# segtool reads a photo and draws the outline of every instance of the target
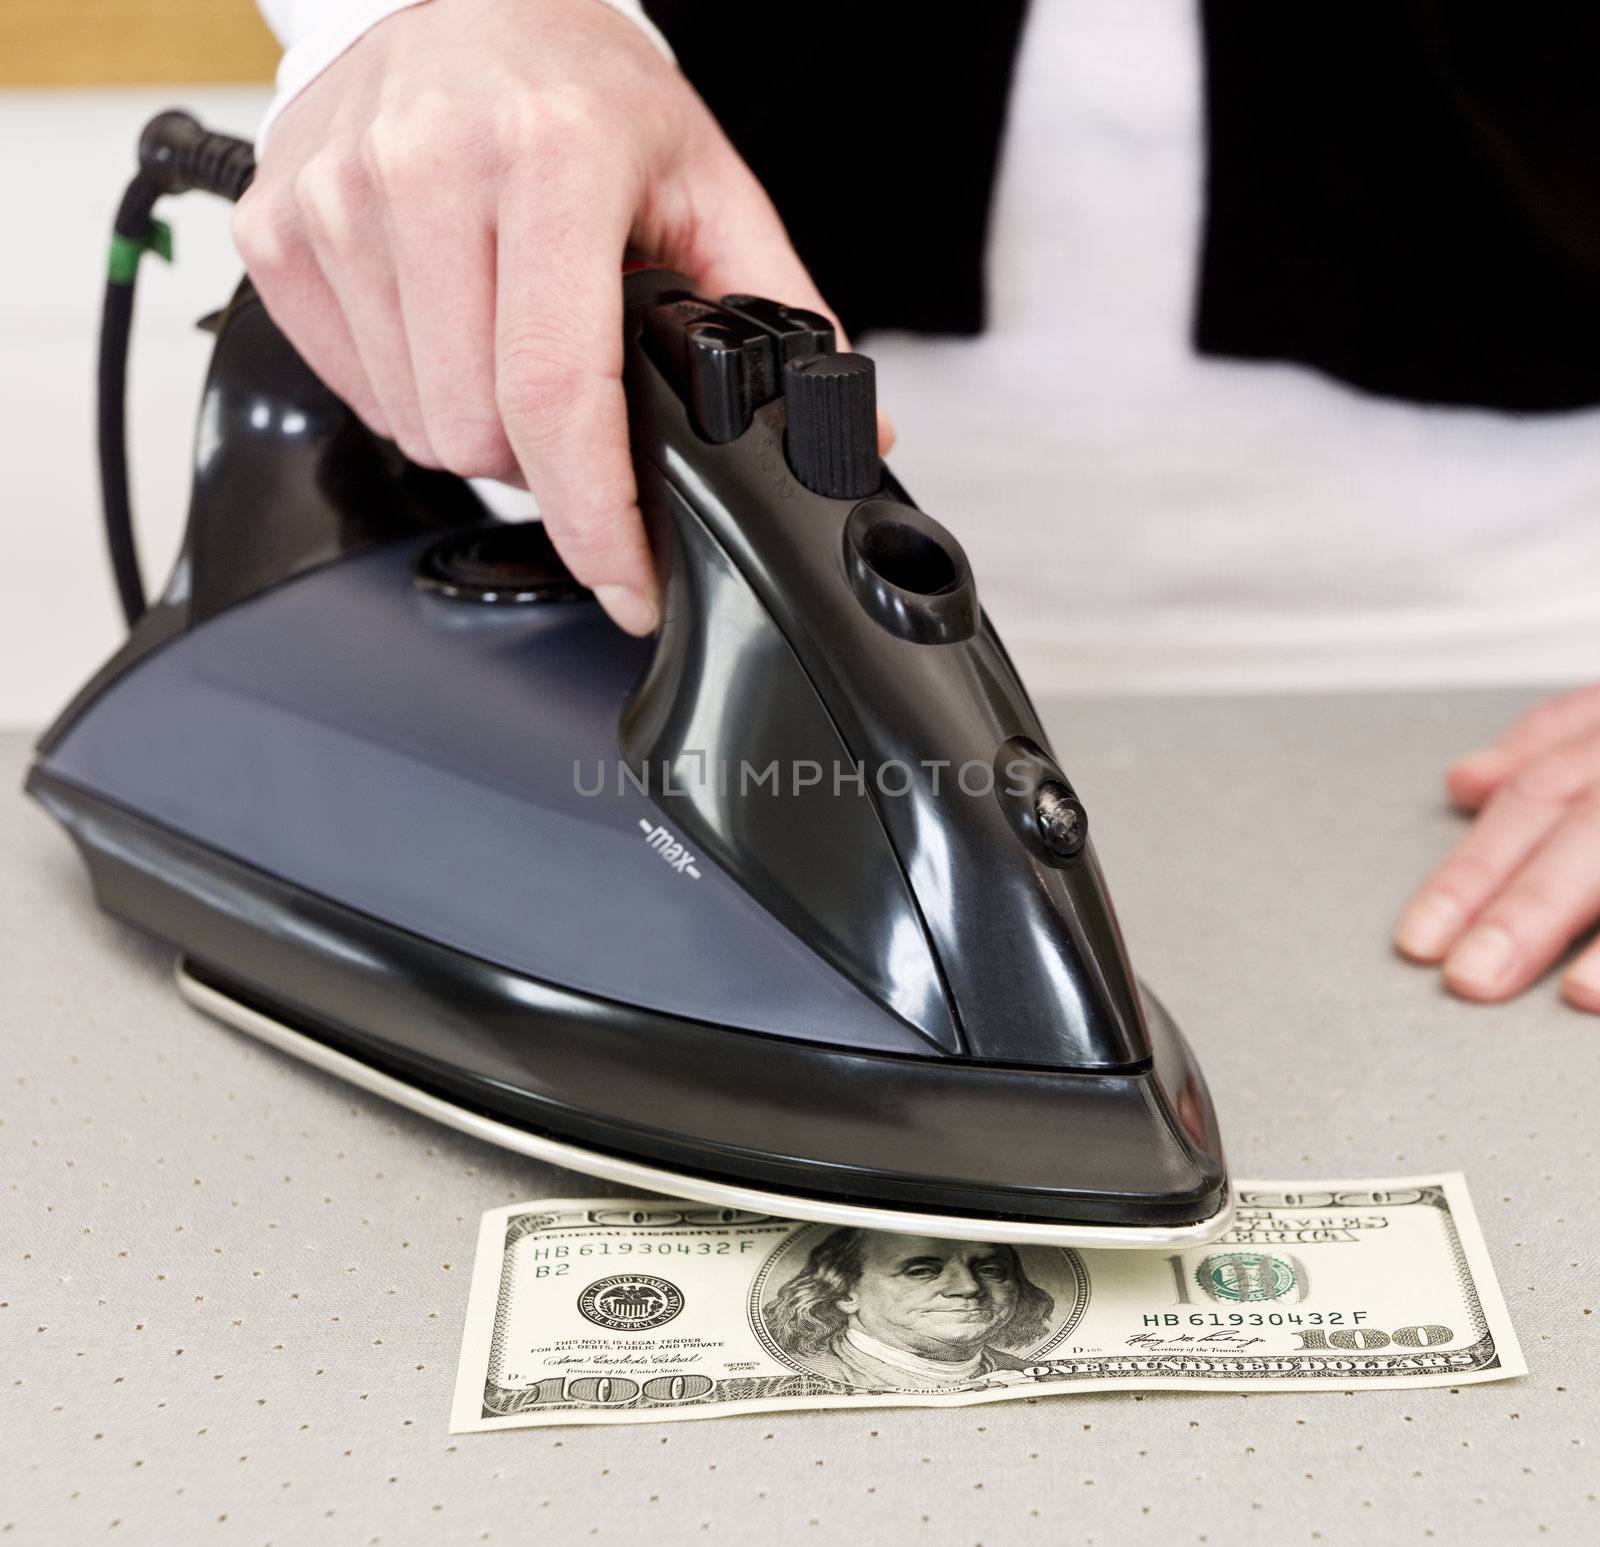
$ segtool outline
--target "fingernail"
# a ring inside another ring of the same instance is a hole
[[[1470,994],[1489,995],[1500,989],[1509,974],[1515,955],[1514,941],[1502,927],[1490,924],[1473,928],[1452,950],[1445,962],[1444,975],[1450,986]]]
[[[1563,976],[1561,986],[1562,996],[1577,1008],[1593,1012],[1600,1011],[1600,962],[1583,957],[1573,964]]]
[[[1440,959],[1452,943],[1465,921],[1463,910],[1451,899],[1438,893],[1427,893],[1415,899],[1403,913],[1396,930],[1395,939],[1398,949],[1407,956],[1420,961],[1432,962]]]
[[[653,632],[659,621],[659,609],[654,600],[633,588],[615,584],[605,584],[594,587],[594,594],[611,618],[626,631],[637,636],[644,636]]]
[[[1505,755],[1499,748],[1492,747],[1479,750],[1457,760],[1449,767],[1447,776],[1452,783],[1459,781],[1475,786],[1493,782],[1498,779],[1504,768]]]

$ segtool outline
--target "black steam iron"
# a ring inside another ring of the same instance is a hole
[[[138,252],[158,240],[154,199],[196,185],[237,197],[252,172],[248,148],[171,113],[151,124],[118,224],[101,372],[108,527],[132,632],[42,739],[27,785],[76,840],[105,909],[178,947],[183,994],[222,1021],[465,1132],[611,1181],[734,1209],[938,1236],[1080,1245],[1181,1247],[1220,1235],[1232,1215],[1222,1151],[1206,1085],[1175,1024],[1132,974],[1076,794],[983,610],[962,548],[883,468],[876,450],[872,362],[840,351],[823,317],[752,296],[701,300],[676,273],[626,264],[626,387],[638,484],[665,588],[662,626],[649,642],[623,636],[567,572],[537,523],[498,524],[465,481],[411,465],[318,383],[243,282],[221,316],[200,410],[188,535],[163,594],[145,608],[131,543],[122,451],[122,372]]]

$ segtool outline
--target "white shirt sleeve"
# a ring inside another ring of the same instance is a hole
[[[276,76],[276,93],[255,136],[258,154],[275,119],[287,104],[365,33],[388,16],[428,0],[256,0],[260,12],[285,49]],[[601,0],[639,25],[669,60],[674,57],[663,36],[644,13],[641,0]]]

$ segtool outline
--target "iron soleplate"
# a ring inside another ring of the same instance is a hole
[[[768,1191],[649,1165],[519,1128],[454,1103],[340,1051],[192,976],[180,957],[175,975],[181,996],[203,1013],[328,1073],[466,1135],[536,1160],[628,1187],[731,1209],[826,1224],[948,1239],[1082,1248],[1180,1250],[1213,1242],[1230,1228],[1236,1207],[1230,1190],[1222,1207],[1205,1220],[1174,1226],[1113,1226],[920,1212]]]

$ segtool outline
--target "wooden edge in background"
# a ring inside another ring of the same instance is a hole
[[[148,83],[196,83],[269,81],[281,50],[250,0],[5,0],[0,6],[0,87],[91,86]]]

